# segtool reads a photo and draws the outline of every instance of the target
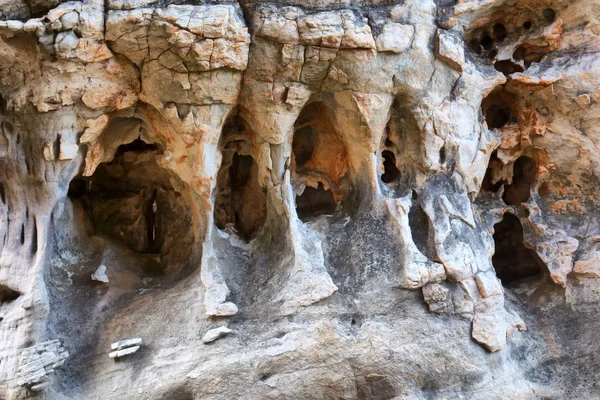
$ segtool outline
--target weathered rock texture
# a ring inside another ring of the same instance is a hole
[[[600,3],[596,0],[426,0],[199,2],[144,0],[0,0],[0,399],[384,399],[599,398],[600,224]]]

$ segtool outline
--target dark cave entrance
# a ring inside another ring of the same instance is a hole
[[[299,219],[303,221],[323,215],[331,215],[335,213],[341,200],[347,193],[347,188],[344,183],[349,168],[347,150],[342,138],[336,130],[328,108],[322,103],[316,102],[308,105],[303,109],[296,122],[292,145],[292,161],[293,183],[296,188],[296,209]]]
[[[513,177],[511,185],[505,185],[503,199],[506,204],[519,206],[524,202],[528,201],[531,195],[531,187],[537,177],[537,162],[526,156],[520,156],[515,162],[513,168]]]
[[[537,161],[527,156],[521,156],[514,162],[513,169],[512,184],[507,184],[506,180],[502,180],[492,183],[493,178],[492,176],[494,168],[499,168],[504,165],[494,152],[491,156],[481,187],[481,191],[497,193],[501,187],[504,187],[502,198],[506,204],[519,207],[531,198],[531,189],[537,179],[538,173]]]
[[[321,215],[332,215],[335,211],[337,207],[332,191],[330,189],[325,190],[322,183],[319,183],[318,188],[306,187],[301,195],[296,197],[296,208],[298,216],[303,222],[311,218]]]
[[[400,177],[400,172],[396,165],[396,159],[395,155],[392,151],[388,150],[382,151],[382,155],[384,171],[380,178],[383,183],[389,184],[397,181]]]
[[[523,234],[523,228],[518,218],[512,214],[505,213],[502,220],[494,225],[494,232],[495,252],[492,258],[492,262],[497,276],[505,286],[522,279],[537,276],[541,276],[546,267],[544,263],[533,249],[526,247]]]
[[[252,133],[243,119],[236,115],[225,124],[221,141],[220,148],[223,157],[221,167],[218,173],[214,217],[215,223],[219,229],[225,229],[230,225],[243,238],[247,240],[251,239],[263,225],[266,219],[266,190],[261,187],[259,181],[259,166],[252,155]]]
[[[191,213],[182,193],[185,186],[172,172],[159,166],[156,161],[158,155],[162,153],[162,147],[152,143],[147,143],[139,137],[129,143],[120,145],[116,150],[111,161],[99,164],[91,177],[78,176],[69,183],[68,196],[74,205],[82,210],[83,223],[88,234],[100,234],[106,237],[123,243],[134,252],[144,256],[140,265],[145,272],[151,275],[160,275],[174,268],[179,268],[185,265],[193,249],[193,238]]]

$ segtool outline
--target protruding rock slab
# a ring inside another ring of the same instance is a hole
[[[111,345],[111,350],[115,350],[109,353],[109,358],[116,359],[128,355],[132,354],[138,351],[143,341],[141,338],[131,338],[133,339],[128,339],[116,342]]]
[[[206,332],[202,339],[202,342],[206,344],[210,343],[218,339],[228,335],[228,334],[233,331],[225,326],[223,326],[218,328],[212,329]]]

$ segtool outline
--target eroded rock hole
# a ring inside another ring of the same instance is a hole
[[[292,148],[295,161],[297,166],[304,166],[313,156],[315,149],[318,144],[318,135],[312,127],[308,126],[297,130],[294,135],[293,139]]]
[[[513,178],[511,184],[505,186],[503,198],[506,204],[519,206],[524,202],[528,201],[531,195],[531,187],[534,183],[537,177],[537,162],[526,156],[520,156],[515,162],[513,168]]]
[[[70,182],[68,190],[68,197],[74,199],[80,198],[86,195],[88,187],[88,181],[84,179],[79,178],[75,178]]]
[[[500,23],[496,23],[493,27],[493,38],[496,42],[500,42],[504,40],[507,36],[507,31],[506,27],[502,24]]]
[[[476,54],[480,54],[481,52],[481,47],[478,39],[474,38],[469,41],[469,46],[470,50]]]
[[[482,103],[482,111],[489,129],[500,129],[514,120],[511,110],[506,100],[501,88],[497,88],[484,99]]]
[[[493,43],[493,41],[491,37],[489,36],[484,36],[481,40],[480,44],[485,50],[489,50],[492,49]]]
[[[260,185],[258,177],[259,168],[257,163],[250,153],[252,149],[251,142],[252,133],[241,117],[235,116],[227,122],[224,128],[220,146],[223,157],[221,168],[218,174],[214,216],[215,223],[220,230],[231,226],[244,239],[251,239],[263,225],[266,219],[266,191]]]
[[[494,233],[493,237],[495,245],[495,252],[492,258],[492,262],[497,275],[503,285],[507,285],[518,280],[530,277],[540,275],[546,266],[534,250],[525,246],[522,226],[518,218],[512,214],[506,213],[501,221],[494,225]]]
[[[319,102],[315,102],[307,105],[300,114],[296,122],[294,136],[292,142],[293,157],[295,161],[292,165],[292,183],[296,191],[296,208],[299,217],[302,221],[325,214],[333,214],[351,189],[348,175],[349,163],[347,149],[342,135],[337,132],[333,118],[327,106]]]
[[[149,144],[138,138],[130,143],[122,145],[117,149],[112,161],[100,164],[91,177],[76,177],[69,184],[68,196],[83,217],[81,223],[89,234],[99,234],[110,241],[119,241],[140,255],[140,267],[149,275],[159,275],[181,270],[186,266],[193,248],[194,238],[189,207],[182,193],[186,185],[171,171],[161,168],[156,161],[157,155],[162,151],[159,145]]]
[[[556,14],[554,10],[550,8],[547,8],[543,10],[543,16],[545,20],[547,23],[551,23],[555,21],[556,19]]]
[[[12,289],[6,285],[2,284],[0,284],[0,304],[4,303],[8,303],[14,301],[19,297],[20,297],[21,293],[17,291]]]
[[[433,242],[430,238],[430,223],[429,218],[420,205],[415,202],[413,202],[408,215],[412,238],[418,250],[430,260],[436,260],[437,256],[435,251]]]
[[[265,194],[258,182],[258,166],[253,157],[249,155],[240,155],[236,153],[232,159],[232,164],[230,170],[231,200],[234,212],[234,223],[235,227],[242,236],[248,238],[260,228],[264,222],[266,215],[266,199]]]
[[[505,183],[502,179],[492,184],[493,178],[493,169],[504,164],[498,159],[497,155],[497,151],[494,151],[490,157],[490,158],[483,181],[482,180],[481,190],[485,192],[492,192],[497,193],[502,186]]]
[[[323,184],[319,182],[318,188],[306,187],[302,193],[302,194],[296,197],[296,209],[299,217],[302,221],[322,215],[332,215],[335,211],[337,207],[333,193],[330,189],[325,190]]]
[[[515,73],[524,71],[524,68],[520,65],[510,60],[499,60],[501,61],[496,61],[494,64],[494,68],[505,75],[509,75]]]
[[[532,27],[532,22],[530,21],[525,21],[523,24],[523,28],[526,30],[530,30]]]
[[[381,181],[388,184],[397,181],[400,176],[400,172],[396,165],[396,158],[393,152],[385,149],[382,153],[384,172],[381,176]]]

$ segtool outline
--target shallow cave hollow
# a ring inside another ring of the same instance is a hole
[[[8,286],[3,284],[0,284],[0,304],[4,303],[8,303],[14,301],[19,297],[20,297],[21,293],[15,290],[14,290]]]
[[[382,156],[384,173],[382,174],[380,178],[383,183],[390,184],[398,181],[400,177],[400,172],[396,165],[396,157],[393,151],[388,150],[384,150],[381,154]]]
[[[333,193],[330,189],[324,189],[323,183],[319,183],[317,188],[310,187],[306,187],[302,193],[296,197],[296,208],[299,219],[305,221],[311,218],[317,217],[321,215],[331,215],[335,212],[337,205]]]
[[[129,143],[119,146],[110,162],[100,164],[91,177],[76,176],[69,184],[68,196],[75,205],[83,209],[84,222],[92,235],[98,233],[115,240],[121,241],[136,253],[150,256],[149,261],[160,254],[164,266],[157,261],[149,262],[141,267],[152,275],[164,273],[167,265],[183,265],[192,249],[193,233],[189,228],[191,224],[191,216],[189,208],[182,195],[173,186],[173,179],[177,178],[172,172],[162,168],[156,162],[156,157],[162,150],[160,145],[148,143],[138,138]]]
[[[260,186],[258,177],[259,169],[257,162],[251,154],[252,133],[250,128],[240,116],[234,115],[225,123],[219,147],[223,157],[221,167],[217,176],[217,182],[214,217],[215,223],[219,229],[225,229],[231,225],[241,237],[248,240],[254,237],[266,220],[266,190]]]
[[[504,92],[502,88],[500,87],[493,90],[482,102],[482,110],[484,117],[489,129],[500,129],[509,123],[515,121],[516,119],[513,115],[509,104],[510,96]]]
[[[525,246],[523,232],[523,228],[518,217],[509,213],[505,213],[502,220],[494,225],[494,233],[493,237],[495,245],[495,252],[492,258],[492,262],[497,276],[505,286],[523,279],[536,276],[540,276],[546,267],[544,263],[534,250]]]
[[[299,218],[304,221],[322,215],[330,215],[334,213],[339,202],[348,194],[346,181],[349,168],[348,153],[346,146],[341,136],[337,131],[330,111],[323,103],[313,102],[304,107],[296,122],[292,143],[292,151],[294,179],[294,185],[301,184],[305,187],[302,193],[296,197],[296,207]],[[316,188],[314,184],[306,184],[317,181]]]
[[[504,202],[509,205],[519,206],[530,199],[531,195],[531,186],[535,183],[537,176],[537,162],[531,158],[526,156],[520,156],[515,162],[513,168],[513,177],[511,185],[505,185],[503,197]]]

